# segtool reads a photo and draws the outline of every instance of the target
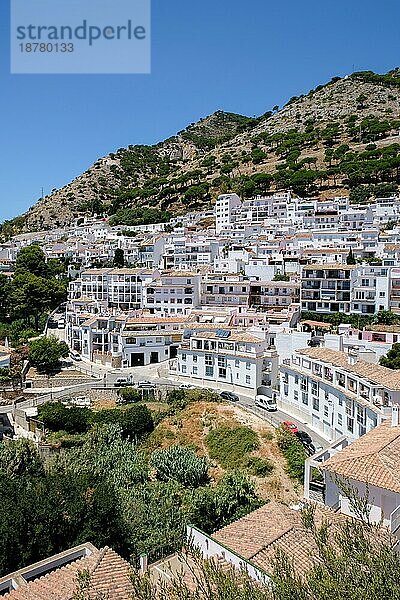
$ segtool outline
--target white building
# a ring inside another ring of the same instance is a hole
[[[182,377],[200,381],[204,384],[208,382],[213,382],[233,391],[237,391],[241,388],[254,392],[262,385],[276,387],[278,370],[278,360],[276,351],[268,349],[267,343],[262,332],[260,338],[252,332],[246,333],[225,328],[212,331],[204,331],[192,334],[190,339],[184,340],[178,352],[176,374]]]
[[[380,524],[388,529],[395,537],[400,537],[400,492],[399,469],[400,445],[400,424],[397,406],[392,416],[379,426],[352,443],[345,438],[306,461],[305,472],[305,499],[318,501],[345,515],[357,518],[367,519],[371,523]],[[353,495],[365,502],[366,514],[361,514],[354,508]],[[315,468],[319,469],[324,479],[322,483],[313,481],[313,472]]]
[[[344,435],[351,439],[356,439],[378,425],[385,416],[385,407],[400,404],[400,373],[364,360],[374,353],[361,353],[357,356],[325,348],[309,348],[296,351],[289,360],[285,360],[280,369],[280,400],[282,409],[298,417],[330,439],[337,439]]]
[[[303,266],[301,285],[301,307],[302,311],[310,311],[324,313],[332,313],[339,312],[350,313],[351,309],[351,274],[355,267],[354,265],[332,264],[316,264]]]
[[[351,272],[351,295],[352,299],[351,306],[351,313],[362,314],[374,314],[380,310],[388,310],[390,303],[390,268],[379,266],[362,266]]]
[[[241,205],[241,200],[237,194],[223,194],[225,195],[220,195],[217,199],[215,207],[216,225],[216,233],[218,234],[225,228],[229,227],[232,222],[232,215],[234,208]]]
[[[152,314],[160,316],[180,316],[188,314],[190,311],[200,305],[200,283],[201,275],[195,272],[175,271],[176,272],[163,273],[146,283],[143,288],[143,307],[147,309]]]
[[[98,304],[98,312],[104,308],[123,310],[129,310],[141,308],[142,302],[142,293],[143,281],[147,278],[151,278],[152,273],[141,269],[90,269],[82,272],[80,277],[69,284],[69,301],[76,300],[82,298],[88,298]]]

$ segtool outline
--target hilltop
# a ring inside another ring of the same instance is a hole
[[[290,189],[297,195],[317,196],[349,195],[353,201],[367,201],[376,194],[395,192],[399,184],[400,148],[400,72],[396,69],[381,76],[371,72],[359,72],[342,78],[336,77],[304,95],[291,98],[280,111],[278,106],[256,118],[219,111],[187,127],[176,135],[153,146],[130,146],[102,158],[69,184],[38,201],[26,214],[5,225],[4,232],[44,229],[67,224],[79,216],[94,214],[110,215],[112,224],[132,224],[168,220],[170,216],[210,207],[219,193],[236,190],[243,198],[279,189]]]

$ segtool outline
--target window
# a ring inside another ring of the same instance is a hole
[[[337,420],[338,424],[339,425],[341,426],[343,422],[343,418],[342,414],[339,413],[337,416]]]
[[[302,395],[302,403],[306,405],[308,405],[308,394],[303,392]]]
[[[197,355],[193,355],[192,359],[194,363],[197,363],[198,358]]]
[[[299,378],[297,374],[295,377],[295,384],[297,385],[299,381]]]
[[[212,366],[207,366],[206,364],[206,368],[205,373],[206,377],[212,377],[214,372],[214,370]]]
[[[380,295],[378,296],[382,298],[385,297],[385,292],[381,292],[378,294]]]
[[[205,357],[205,362],[206,366],[212,366],[213,364],[213,356],[211,355],[206,354]]]
[[[298,401],[299,394],[298,391],[294,391],[294,399],[297,403]]]
[[[198,368],[197,366],[193,366],[193,371],[192,369],[193,375],[196,375],[198,372]]]
[[[313,397],[313,408],[315,411],[319,411],[319,399],[315,397]]]
[[[186,373],[187,369],[186,365],[182,365],[182,373]]]
[[[324,416],[327,417],[329,416],[329,410],[328,406],[324,406]]]
[[[246,375],[246,384],[250,384],[251,382],[251,377],[250,375]]]
[[[186,355],[187,357],[186,353],[183,353],[181,356],[182,360],[185,361],[186,361]]]
[[[235,362],[235,367],[238,368],[239,368],[240,364],[240,363],[239,359],[236,359]]]
[[[250,370],[251,366],[251,363],[250,362],[246,362],[246,369],[249,370]]]

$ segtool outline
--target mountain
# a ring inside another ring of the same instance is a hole
[[[112,223],[134,224],[168,219],[171,214],[180,214],[210,206],[220,192],[237,191],[243,198],[279,189],[290,189],[298,195],[317,196],[349,195],[352,200],[366,202],[375,195],[396,191],[400,182],[400,71],[396,69],[381,76],[370,71],[354,73],[343,78],[336,77],[304,95],[291,98],[280,111],[277,107],[256,118],[219,111],[189,126],[171,138],[152,146],[130,146],[102,158],[69,184],[38,201],[28,212],[3,226],[3,232],[45,229],[66,224],[80,216],[91,214],[110,214]]]

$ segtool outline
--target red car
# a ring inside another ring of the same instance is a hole
[[[282,423],[284,427],[288,429],[291,433],[296,434],[299,432],[298,428],[293,422],[289,421],[285,421]]]

